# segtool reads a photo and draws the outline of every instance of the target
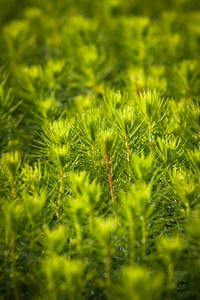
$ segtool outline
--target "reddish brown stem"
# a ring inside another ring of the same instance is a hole
[[[114,189],[112,177],[111,165],[110,160],[109,154],[107,151],[106,159],[106,163],[108,171],[108,175],[109,181],[110,186],[111,194],[113,205],[116,205],[114,193]]]

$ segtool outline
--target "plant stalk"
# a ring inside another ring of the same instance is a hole
[[[110,187],[111,192],[112,202],[114,206],[116,205],[114,191],[113,181],[112,176],[111,166],[109,154],[107,151],[106,159],[106,163],[108,171],[108,175]]]
[[[131,181],[131,172],[130,157],[130,148],[128,140],[128,138],[129,137],[125,136],[126,147],[127,151],[127,157],[129,169],[129,181]]]
[[[15,183],[13,182],[11,186],[11,192],[13,203],[15,200]]]
[[[92,235],[93,229],[93,223],[92,225],[93,220],[93,216],[92,212],[90,212],[89,217],[89,225],[90,235]]]
[[[13,236],[11,239],[11,268],[12,280],[14,288],[15,299],[18,300],[20,299],[19,295],[18,284],[17,286],[16,270],[16,266],[15,268],[16,264],[15,251],[15,240]]]
[[[53,281],[51,291],[51,300],[57,300],[57,291],[55,283]]]
[[[152,151],[153,149],[153,130],[150,122],[149,121],[148,128],[149,133],[149,137],[150,147]]]
[[[188,218],[190,214],[190,207],[188,203],[186,203],[186,212]]]
[[[130,246],[131,250],[130,257],[130,264],[132,265],[134,263],[135,257],[135,236],[134,225],[134,221],[132,220],[129,228],[130,240]]]
[[[5,232],[5,267],[7,272],[8,266],[8,258],[9,252],[8,248],[9,242],[9,235],[7,229]]]
[[[61,177],[60,182],[60,189],[58,201],[58,208],[57,217],[59,218],[60,207],[62,195],[64,190],[64,171],[62,167],[61,170],[61,174],[60,172]]]
[[[109,297],[110,293],[111,279],[111,274],[110,259],[109,248],[107,244],[107,242],[104,247],[104,252],[105,262],[106,278],[106,282],[107,290],[108,298],[111,298]]]
[[[81,228],[80,224],[77,223],[76,226],[77,243],[77,246],[78,252],[80,256],[80,258],[82,257],[81,242],[82,241]]]
[[[174,282],[174,267],[173,263],[169,263],[168,268],[168,299],[173,299]]]
[[[35,236],[35,224],[32,220],[31,230],[31,234],[30,247],[30,270],[32,269],[32,265],[34,261],[34,252]]]
[[[92,146],[92,150],[93,160],[95,168],[95,172],[97,180],[98,183],[99,181],[99,176],[97,167],[96,156],[95,146],[93,144]]]
[[[146,223],[143,217],[142,222],[142,257],[144,258],[146,254]]]

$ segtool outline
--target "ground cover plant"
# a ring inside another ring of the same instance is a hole
[[[200,299],[200,126],[200,6],[197,0],[156,1],[94,0],[42,0],[0,1],[0,220],[0,299],[49,299],[53,300],[66,299],[132,299],[136,300],[177,299]]]

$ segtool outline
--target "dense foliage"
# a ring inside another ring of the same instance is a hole
[[[200,121],[200,1],[177,0],[153,1],[97,0],[19,0],[0,1],[0,196],[0,299],[53,299],[104,299],[113,300],[200,299]]]

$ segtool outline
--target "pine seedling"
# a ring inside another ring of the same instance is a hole
[[[46,65],[42,69],[41,65],[34,65],[28,68],[24,68],[22,72],[17,76],[18,87],[16,93],[19,99],[24,99],[21,109],[23,114],[26,113],[24,117],[25,126],[32,129],[34,127],[37,131],[46,121],[52,122],[60,117],[64,113],[64,109],[67,105],[63,103],[68,94],[68,90],[65,85],[68,80],[68,77],[71,71],[67,64],[64,60],[49,60]]]
[[[197,177],[200,171],[200,151],[198,150],[193,151],[195,152],[187,151],[187,156],[188,156],[191,168],[193,171],[195,176],[196,175],[197,175]]]
[[[152,189],[152,184],[147,184],[143,182],[141,184],[140,182],[135,185],[130,186],[127,192],[121,192],[120,198],[122,203],[121,210],[120,212],[122,217],[123,222],[129,229],[130,253],[130,264],[133,264],[135,259],[135,233],[137,221],[140,220],[142,225],[141,231],[142,233],[142,257],[145,258],[146,252],[147,240],[146,225],[149,220],[151,215],[153,211],[153,206],[150,202]]]
[[[94,227],[95,239],[97,239],[97,240],[103,251],[103,255],[105,264],[105,268],[106,286],[107,297],[110,298],[111,292],[111,249],[110,245],[111,239],[117,228],[117,224],[115,219],[111,218],[105,219],[97,218],[94,220],[95,228]]]
[[[119,20],[114,28],[115,31],[111,33],[117,38],[111,38],[114,39],[115,45],[114,51],[116,51],[116,54],[120,61],[123,69],[128,68],[131,66],[147,67],[145,66],[152,64],[152,60],[154,60],[156,52],[158,47],[153,27],[148,17],[134,16],[129,15],[128,19],[126,15],[126,17],[119,18]],[[134,40],[134,43],[130,42]],[[124,45],[124,40],[125,42],[125,48]]]
[[[163,278],[162,273],[158,274],[156,274],[152,273],[152,271],[144,267],[134,266],[135,267],[131,266],[129,267],[124,267],[122,270],[121,282],[121,286],[118,288],[117,299],[121,300],[119,299],[129,300],[131,296],[136,300],[140,300],[147,299],[152,300],[156,299],[158,300],[162,298]]]
[[[98,204],[100,199],[101,193],[100,185],[97,184],[96,181],[90,182],[89,179],[89,174],[88,174],[84,171],[79,174],[73,173],[70,174],[69,178],[70,182],[69,185],[71,187],[71,191],[73,195],[77,200],[82,202],[88,211],[89,213],[90,227],[90,231],[92,234],[94,208],[97,208],[97,204]]]
[[[199,227],[200,219],[199,220],[200,213],[199,208],[195,210],[193,215],[189,218],[186,228],[187,232],[187,240],[189,244],[189,249],[192,250],[193,254],[198,256],[199,258],[200,246],[200,225]]]
[[[135,243],[136,219],[136,213],[133,200],[129,193],[121,192],[120,197],[120,199],[122,203],[122,208],[121,212],[122,222],[126,226],[128,226],[129,234],[130,255],[130,264],[133,264],[135,260]],[[132,205],[133,203],[133,207]]]
[[[132,94],[133,94],[134,91],[138,96],[139,94],[139,92],[144,90],[146,87],[146,75],[143,68],[141,67],[137,67],[133,66],[135,67],[128,68],[127,73],[127,85],[129,88],[129,93]]]
[[[58,121],[54,121],[53,123],[46,122],[43,127],[43,132],[44,132],[42,136],[44,140],[46,145],[50,147],[53,145],[56,146],[63,146],[70,142],[73,142],[73,132],[72,134],[73,123],[68,120],[69,119],[64,120],[62,119]]]
[[[24,188],[31,194],[39,194],[39,190],[40,192],[44,185],[44,182],[47,186],[48,185],[49,177],[46,164],[42,165],[41,161],[39,159],[38,161],[33,163],[33,165],[26,163],[22,169],[21,175],[22,179],[22,181],[24,184]]]
[[[33,111],[32,114],[34,117],[36,124],[38,123],[39,125],[42,124],[47,120],[51,122],[61,116],[61,113],[60,108],[55,98],[54,97],[52,98],[43,100],[43,101],[38,102],[37,106],[38,112]]]
[[[173,170],[170,175],[170,178],[175,196],[178,201],[179,201],[180,205],[180,207],[182,206],[187,217],[189,217],[191,210],[197,203],[197,198],[199,193],[199,189],[198,185],[195,181],[195,179],[192,173],[186,172],[185,170],[181,170],[173,169]]]
[[[112,116],[118,108],[119,109],[123,109],[127,103],[128,101],[128,96],[126,93],[122,94],[119,92],[116,93],[112,91],[108,92],[110,93],[105,94],[102,100],[101,104],[104,112],[110,116]]]
[[[189,218],[186,227],[186,237],[185,241],[187,248],[187,252],[185,252],[190,254],[186,259],[186,256],[182,257],[184,258],[184,268],[186,272],[185,272],[186,277],[185,278],[188,285],[188,290],[190,290],[190,295],[198,298],[200,293],[199,286],[195,283],[200,281],[200,266],[199,262],[200,252],[200,214],[199,207],[197,208]]]
[[[72,131],[72,124],[61,120],[62,121],[57,121],[52,124],[47,123],[43,128],[44,132],[43,137],[44,142],[43,147],[41,152],[46,156],[46,160],[48,165],[50,169],[54,170],[54,176],[50,177],[54,180],[54,184],[59,185],[58,204],[58,209],[57,216],[59,216],[60,207],[64,193],[64,183],[66,174],[70,171],[73,167],[74,162],[72,162],[75,152],[73,156],[73,151],[76,145],[75,143],[75,139],[74,135]]]
[[[59,226],[50,230],[50,228],[46,227],[45,226],[44,233],[44,238],[43,242],[46,250],[47,250],[47,255],[51,257],[52,256],[56,255],[60,255],[62,253],[67,241],[67,231],[65,226],[61,225],[59,225]]]
[[[67,145],[61,146],[53,146],[52,144],[52,147],[48,149],[48,154],[47,154],[49,159],[53,164],[56,167],[60,169],[61,179],[62,182],[61,183],[62,191],[63,189],[62,185],[64,178],[63,179],[64,175],[63,173],[68,169],[69,169],[70,159],[69,160],[70,154],[70,146],[68,143]]]
[[[131,162],[132,170],[134,170],[134,181],[137,182],[144,182],[153,181],[155,174],[151,174],[153,173],[153,168],[154,156],[151,152],[149,155],[145,156],[143,151],[140,156],[139,156],[134,153],[131,156]]]
[[[153,65],[149,70],[147,80],[147,87],[151,90],[156,90],[161,96],[168,95],[168,84],[165,72],[165,67],[162,65],[157,66]]]
[[[11,190],[11,192],[12,200],[15,201],[16,197],[16,185],[19,173],[18,175],[18,173],[21,163],[21,157],[20,153],[16,151],[17,152],[10,152],[3,154],[2,155],[1,162],[2,160],[2,166],[7,176]]]
[[[81,261],[73,260],[68,260],[64,257],[60,256],[54,254],[53,256],[43,261],[42,268],[46,281],[45,284],[47,290],[43,290],[46,296],[48,292],[48,299],[54,300],[66,298],[72,300],[82,297],[83,286],[84,282],[83,281],[84,266]]]
[[[98,30],[100,26],[98,18],[92,19],[92,20],[79,14],[76,17],[70,18],[63,25],[60,31],[61,35],[62,43],[61,45],[64,56],[70,58],[70,64],[74,65],[75,72],[71,76],[70,86],[72,86],[72,91],[76,91],[83,99],[83,96],[89,95],[95,103],[99,100],[95,98],[104,91],[104,85],[109,85],[110,78],[109,77],[113,67],[112,59],[105,48],[105,37],[102,31]],[[91,4],[89,4],[90,8]]]
[[[73,222],[72,226],[75,227],[77,248],[79,254],[81,257],[83,253],[84,241],[82,235],[88,233],[88,224],[89,226],[89,230],[90,238],[93,234],[94,224],[93,220],[94,214],[98,212],[98,207],[101,207],[100,198],[101,194],[101,190],[100,185],[95,182],[97,181],[90,182],[89,177],[89,173],[88,175],[85,171],[78,174],[72,172],[69,177],[69,185],[72,196],[68,198],[68,205],[66,205],[66,213],[72,218]]]
[[[198,149],[200,142],[200,108],[198,103],[189,103],[185,101],[180,108],[178,112],[179,116],[178,115],[179,120],[178,125],[179,123],[179,127],[180,135],[183,137],[181,138],[186,140],[187,149],[193,149],[197,147]]]
[[[183,35],[180,32],[180,27],[178,30],[174,30],[175,23],[176,25],[177,23],[179,27],[180,26],[180,22],[181,21],[177,22],[178,16],[177,12],[173,11],[166,11],[162,16],[162,31],[161,33],[159,29],[159,39],[161,42],[161,51],[163,58],[163,60],[166,60],[172,62],[182,59],[183,53],[185,50],[185,44],[186,30]],[[181,24],[181,28],[183,25],[185,24]],[[164,29],[164,33],[163,35],[163,31]]]
[[[34,253],[36,249],[36,243],[38,239],[38,232],[37,234],[38,229],[41,224],[42,214],[43,207],[44,207],[47,200],[47,197],[46,192],[44,189],[37,192],[36,191],[32,194],[27,193],[29,192],[24,192],[23,195],[24,209],[26,213],[28,219],[27,226],[29,226],[30,230],[25,233],[28,234],[28,238],[30,246],[30,262],[29,260],[30,267],[29,271],[33,273],[33,269],[34,259],[35,261]]]
[[[158,162],[163,165],[163,168],[170,167],[171,167],[177,163],[179,161],[180,161],[184,152],[184,144],[181,143],[181,139],[174,136],[175,135],[170,135],[165,138],[163,137],[158,137],[157,140],[156,149],[155,149]]]
[[[18,68],[20,64],[28,63],[31,57],[34,57],[34,53],[35,49],[34,45],[35,39],[34,35],[30,33],[30,25],[28,21],[24,20],[12,21],[9,25],[8,25],[3,28],[3,32],[2,55],[3,59],[8,65],[8,70],[14,77],[11,78],[11,83],[15,85],[15,77],[17,73]]]
[[[8,267],[8,261],[10,261],[10,276],[12,280],[12,284],[14,291],[15,299],[18,300],[20,299],[19,278],[17,267],[17,260],[19,257],[17,254],[17,246],[18,232],[22,232],[24,224],[25,216],[25,211],[23,205],[15,202],[8,202],[3,205],[2,210],[2,214],[1,225],[5,232],[6,243],[5,246],[6,247],[5,254],[5,265],[7,269]]]
[[[97,18],[93,20],[94,19],[87,18],[82,15],[77,15],[77,16],[68,20],[68,24],[64,26],[62,33],[63,33],[63,43],[68,42],[68,47],[69,45],[69,40],[71,41],[70,46],[77,46],[77,47],[84,44],[93,44],[93,43],[97,45],[103,41],[104,37],[102,34],[103,33],[99,31],[99,25],[100,27],[99,21]]]
[[[197,61],[193,60],[184,60],[174,67],[171,73],[170,80],[169,79],[170,86],[169,88],[171,89],[172,93],[175,97],[183,97],[189,100],[195,99],[195,98],[199,96],[200,91],[199,86],[200,82],[199,75],[200,75],[199,70],[199,64]]]
[[[30,193],[26,192],[23,194],[24,202],[25,207],[28,218],[30,220],[31,224],[35,223],[39,218],[40,220],[40,215],[45,204],[47,199],[47,197],[45,189],[41,189],[38,193],[28,194]]]
[[[18,81],[21,89],[17,90],[19,96],[20,96],[27,100],[25,104],[29,104],[31,107],[36,109],[38,114],[37,105],[41,102],[48,99],[55,99],[61,104],[63,101],[63,97],[66,96],[66,91],[64,91],[64,86],[68,80],[68,77],[71,71],[70,67],[65,60],[56,60],[50,59],[43,68],[39,65],[34,65],[29,68],[25,68],[22,73],[18,75]]]
[[[93,109],[91,110],[86,112],[80,115],[77,115],[76,118],[76,129],[77,129],[79,133],[79,137],[82,143],[87,145],[88,146],[94,146],[96,143],[98,134],[101,129],[103,124],[104,124],[103,119],[98,109]]]
[[[128,167],[129,181],[131,181],[131,151],[132,149],[136,149],[139,142],[139,131],[142,123],[138,124],[138,119],[135,112],[133,107],[126,107],[122,110],[116,110],[115,116],[116,118],[117,127],[119,131],[121,137],[125,145],[128,163]]]
[[[87,225],[90,218],[90,233],[92,232],[92,228],[93,210],[95,203],[98,198],[95,182],[89,184],[88,177],[84,171],[79,174],[74,173],[70,174],[69,179],[69,185],[71,188],[71,192],[73,196],[68,196],[68,202],[65,209],[66,213],[72,218],[73,222],[73,227],[75,227],[77,248],[79,256],[82,257],[83,253],[82,248],[83,250],[83,239],[82,234],[85,223],[85,219]]]
[[[7,74],[1,70],[0,71],[0,135],[1,143],[0,150],[1,152],[6,150],[10,150],[15,144],[15,149],[20,147],[20,143],[19,136],[15,135],[16,131],[21,120],[21,116],[19,116],[16,120],[13,115],[17,113],[18,106],[19,108],[22,103],[20,100],[17,104],[15,104],[14,99],[13,90],[7,87],[8,83],[8,78],[9,78],[8,74]]]
[[[61,24],[65,23],[62,17],[61,17],[65,11],[65,9],[69,10],[69,5],[63,1],[59,1],[59,3],[52,1],[48,1],[44,0],[46,1],[36,3],[38,4],[35,6],[40,10],[42,14],[40,22],[40,26],[38,29],[40,35],[42,32],[42,37],[46,39],[43,41],[44,45],[43,46],[45,45],[45,49],[47,53],[45,53],[48,57],[51,56],[55,57],[56,56],[60,56],[60,36],[59,32],[60,32],[62,27]]]
[[[168,108],[169,110],[168,119],[167,119],[169,124],[164,133],[164,136],[168,135],[170,136],[171,134],[174,135],[179,138],[182,137],[183,131],[182,127],[181,125],[185,126],[185,120],[183,120],[183,115],[182,110],[184,106],[183,100],[177,101],[174,99],[169,99],[168,102]],[[183,140],[187,139],[187,137],[184,137]]]
[[[86,111],[92,110],[94,106],[94,100],[91,95],[86,95],[88,96],[83,95],[79,95],[73,98],[74,114],[72,109],[71,107],[72,115],[75,115],[76,113],[80,114]]]
[[[146,91],[149,89],[153,91],[154,90],[155,90],[160,93],[161,97],[167,94],[167,80],[165,74],[165,67],[163,66],[156,66],[152,65],[150,68],[140,67],[129,67],[127,71],[127,88],[129,92],[130,95],[135,95],[136,93],[139,97],[141,91]]]
[[[169,238],[165,236],[162,236],[157,242],[157,248],[161,259],[165,265],[167,269],[168,275],[168,282],[167,286],[169,297],[172,297],[173,291],[174,293],[175,273],[175,268],[182,251],[183,251],[183,244],[179,236],[177,236],[173,238]]]
[[[56,168],[56,173],[60,175],[60,185],[58,199],[58,211],[57,215],[59,219],[59,214],[61,202],[64,194],[64,187],[65,173],[70,170],[69,169],[71,166],[71,162],[69,158],[70,152],[70,147],[68,144],[67,146],[59,147],[53,147],[50,149],[49,150],[48,154],[49,160],[53,163]]]
[[[99,133],[104,126],[104,122],[103,118],[100,113],[98,109],[94,109],[90,111],[88,111],[80,115],[76,115],[75,121],[76,125],[76,130],[80,144],[79,148],[83,156],[81,161],[79,162],[82,163],[81,169],[82,168],[86,169],[86,164],[88,169],[90,168],[91,172],[97,180],[98,182],[100,179],[100,157],[98,143],[98,139]]]
[[[112,171],[111,162],[111,158],[114,153],[115,139],[115,133],[113,129],[109,129],[100,132],[99,141],[102,156],[106,164],[108,175],[109,183],[110,187],[110,191],[112,200],[112,205],[113,203],[114,207],[116,206],[116,202],[115,198],[114,187]]]
[[[66,211],[71,217],[73,221],[73,227],[75,228],[76,234],[76,247],[78,254],[79,258],[82,258],[83,254],[83,233],[82,235],[84,220],[89,214],[89,210],[88,208],[83,201],[79,201],[81,200],[79,199],[71,197],[67,199],[69,203]]]
[[[76,62],[77,66],[75,66],[75,70],[77,70],[80,75],[82,84],[85,88],[88,94],[90,93],[95,97],[94,99],[105,92],[105,86],[109,86],[105,79],[109,77],[112,73],[113,69],[113,60],[109,56],[109,52],[107,52],[105,48],[102,44],[98,45],[93,43],[87,44],[82,43],[79,47],[77,53]]]
[[[137,104],[142,117],[145,118],[141,121],[143,121],[143,127],[144,125],[147,132],[147,139],[149,147],[153,150],[155,145],[155,139],[157,135],[161,135],[161,131],[160,130],[162,123],[168,114],[167,103],[168,102],[163,99],[161,99],[159,94],[156,91],[152,92],[149,90],[146,92],[140,93],[140,95],[137,99]]]

